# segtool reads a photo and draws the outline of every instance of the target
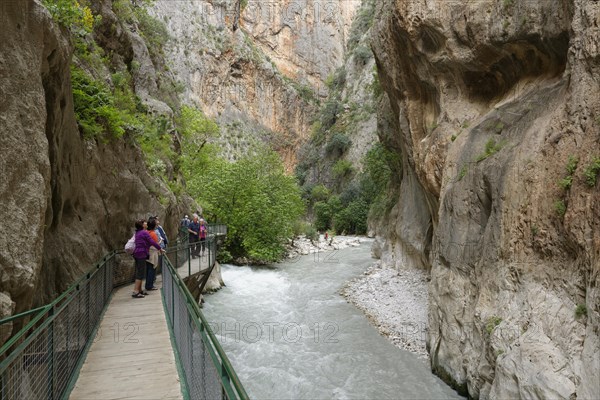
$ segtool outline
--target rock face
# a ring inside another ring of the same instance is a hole
[[[312,0],[269,2],[250,0],[242,13],[242,25],[266,54],[274,61],[280,71],[287,76],[309,84],[320,92],[325,89],[324,83],[329,74],[344,63],[345,45],[354,15],[363,0],[338,0],[334,1]]]
[[[170,68],[185,88],[183,96],[187,102],[195,103],[211,117],[216,119],[221,127],[221,144],[230,159],[245,155],[255,142],[268,142],[283,156],[286,167],[291,171],[295,165],[298,147],[308,139],[318,97],[327,94],[323,82],[332,71],[342,63],[346,31],[358,1],[323,2],[318,0],[304,0],[300,2],[273,2],[249,1],[238,16],[234,0],[179,2],[175,8],[171,0],[157,0],[151,10],[161,20],[165,21],[172,38],[166,49]],[[239,23],[234,30],[235,17],[239,17]]]
[[[474,398],[597,398],[600,390],[600,182],[589,187],[583,174],[600,154],[600,2],[584,0],[522,2],[485,0],[472,2],[411,0],[379,2],[373,41],[380,79],[394,116],[387,134],[380,134],[380,140],[403,155],[402,175],[397,188],[397,203],[387,218],[391,223],[384,229],[382,259],[399,267],[420,267],[431,271],[428,349],[433,369],[448,382]],[[569,184],[558,185],[566,177]]]
[[[131,234],[134,220],[156,213],[160,215],[168,232],[175,232],[181,214],[195,206],[188,198],[178,202],[163,184],[148,173],[140,151],[128,140],[103,144],[82,140],[75,121],[69,70],[72,50],[67,31],[56,26],[47,10],[36,1],[26,0],[17,2],[1,2],[0,21],[3,27],[0,37],[0,103],[0,128],[4,134],[4,142],[0,159],[3,228],[0,232],[0,244],[4,250],[0,258],[0,318],[43,304],[51,300],[109,250],[121,248]],[[164,207],[158,200],[158,196],[168,199],[170,206]]]

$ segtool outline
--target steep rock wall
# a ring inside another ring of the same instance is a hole
[[[393,110],[395,135],[381,139],[401,152],[403,160],[402,178],[381,251],[383,259],[400,267],[421,267],[431,271],[429,344],[433,370],[463,392],[475,398],[595,398],[600,392],[600,298],[600,184],[588,187],[582,174],[600,152],[600,45],[600,2],[576,0],[556,2],[485,1],[467,2],[411,0],[380,2],[373,42],[380,78]],[[572,174],[572,185],[563,190],[557,183]],[[573,172],[566,172],[570,157],[580,160]],[[586,313],[574,313],[578,304]]]
[[[250,0],[242,13],[241,25],[261,48],[275,63],[280,71],[287,76],[310,84],[319,92],[323,92],[325,79],[338,67],[344,63],[345,45],[354,15],[363,0],[338,0],[334,1],[312,0],[269,2]]]
[[[149,213],[160,215],[167,230],[174,233],[181,214],[196,206],[190,199],[177,200],[160,181],[149,174],[138,148],[128,139],[104,144],[82,140],[75,121],[69,70],[72,49],[67,32],[56,25],[45,8],[35,0],[17,2],[2,2],[0,16],[3,29],[0,35],[0,74],[1,106],[0,128],[5,137],[0,164],[0,191],[4,208],[0,243],[5,250],[0,257],[0,295],[2,317],[23,311],[51,300],[109,250],[121,248],[131,233],[134,219],[147,217]],[[159,195],[169,200],[164,207],[158,200]]]
[[[233,159],[246,153],[253,142],[269,142],[282,156],[289,172],[295,167],[298,147],[308,139],[319,97],[327,95],[323,82],[332,71],[344,62],[344,46],[346,33],[358,1],[323,2],[316,0],[304,0],[300,2],[270,2],[250,1],[240,13],[238,27],[234,29],[236,18],[236,0],[179,2],[175,8],[169,0],[157,0],[153,7],[153,13],[166,24],[172,38],[166,50],[170,68],[185,88],[183,95],[186,101],[196,104],[220,124],[222,133],[221,144],[227,156]]]

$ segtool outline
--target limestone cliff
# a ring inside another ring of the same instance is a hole
[[[600,184],[597,180],[600,156],[600,2],[587,0],[543,1],[505,1],[485,0],[474,2],[412,0],[379,2],[372,43],[381,81],[393,113],[388,135],[380,139],[402,153],[402,176],[382,247],[382,259],[401,268],[418,267],[430,270],[429,350],[433,369],[446,380],[474,398],[597,398],[600,391]]]
[[[75,120],[70,75],[72,47],[68,32],[54,22],[45,7],[35,0],[1,2],[0,22],[3,28],[0,34],[0,127],[5,138],[0,159],[3,228],[0,232],[0,245],[4,250],[0,258],[0,317],[26,310],[49,301],[62,291],[104,254],[113,249],[121,248],[131,233],[133,221],[155,213],[162,216],[164,226],[171,232],[175,232],[179,216],[193,206],[189,197],[177,200],[162,181],[155,178],[148,171],[139,148],[129,139],[105,142],[83,139]],[[122,43],[113,40],[115,58],[122,51],[140,50],[142,46],[130,46],[135,37],[121,34]],[[110,8],[110,2],[99,2],[94,6]]]
[[[269,142],[282,156],[289,171],[296,165],[297,150],[308,138],[312,121],[321,97],[326,95],[323,82],[329,74],[343,62],[344,38],[357,2],[353,1],[324,2],[317,0],[305,0],[301,2],[270,2],[250,1],[238,12],[236,8],[237,0],[178,2],[176,8],[169,0],[157,0],[151,10],[159,19],[164,21],[173,39],[165,49],[171,70],[186,89],[183,94],[185,101],[197,104],[210,116],[217,120],[221,128],[221,136],[218,141],[230,159],[235,159],[246,153],[257,142]]]

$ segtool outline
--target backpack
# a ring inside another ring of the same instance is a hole
[[[133,255],[134,252],[136,248],[135,243],[135,233],[127,242],[124,248],[125,252],[128,254]]]

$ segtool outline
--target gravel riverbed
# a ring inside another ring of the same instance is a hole
[[[345,284],[340,293],[349,302],[364,312],[374,326],[395,345],[405,350],[412,352],[428,363],[429,357],[426,348],[428,297],[427,283],[429,278],[425,271],[417,270],[401,270],[382,265],[381,261],[375,261],[371,267],[361,276]],[[365,237],[343,236],[335,237],[331,244],[322,237],[317,243],[304,238],[299,238],[294,241],[294,246],[288,246],[288,257],[292,258],[304,254],[309,254],[319,251],[336,250],[348,247],[357,246],[362,242],[373,242]]]
[[[427,282],[428,278],[426,271],[414,270],[398,270],[391,267],[383,266],[378,260],[362,276],[347,283],[340,292],[346,299],[364,312],[381,334],[387,337],[398,347],[414,353],[428,363],[429,358],[426,348],[428,296]]]

